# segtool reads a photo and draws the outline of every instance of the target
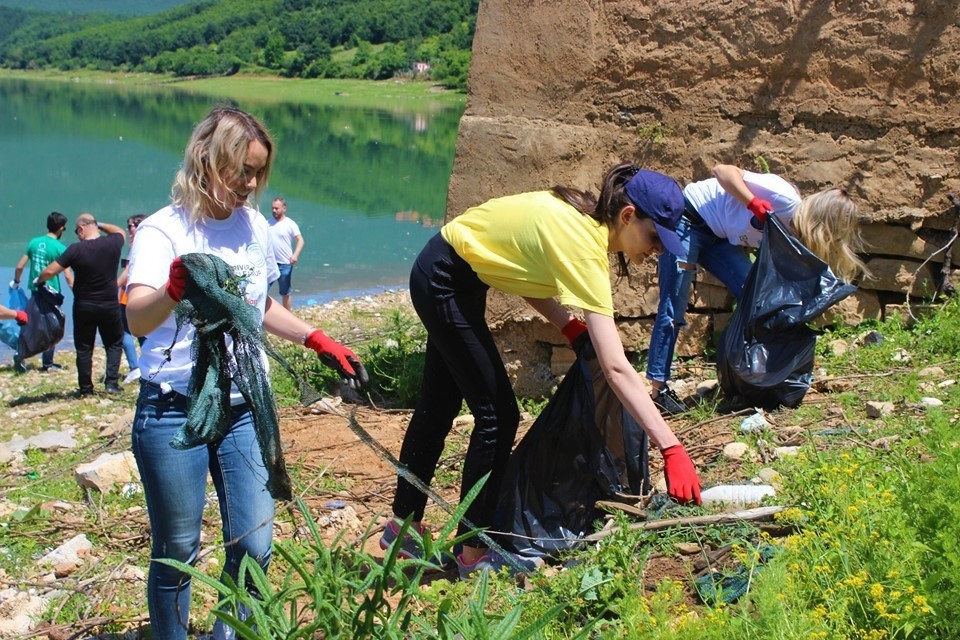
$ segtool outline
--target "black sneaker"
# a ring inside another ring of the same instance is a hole
[[[62,365],[55,363],[50,363],[52,364],[42,366],[40,371],[47,373],[58,372],[64,370],[64,368]]]
[[[662,414],[675,415],[685,412],[687,408],[674,392],[667,387],[659,390],[658,394],[652,397],[654,403],[658,408]]]
[[[121,387],[116,384],[111,384],[109,383],[105,385],[105,392],[109,394],[119,394],[123,391]]]
[[[17,374],[21,374],[26,373],[27,370],[26,367],[18,355],[14,355],[14,359],[13,366],[14,370]]]

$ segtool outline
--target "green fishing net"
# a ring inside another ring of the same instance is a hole
[[[191,253],[180,257],[189,275],[182,300],[176,308],[177,334],[188,321],[196,329],[191,351],[194,363],[188,390],[189,403],[187,421],[170,444],[179,450],[217,442],[226,436],[231,424],[230,391],[233,382],[252,411],[255,432],[268,475],[267,488],[274,499],[288,500],[292,497],[290,480],[281,449],[277,411],[265,364],[265,353],[272,353],[265,341],[261,315],[256,307],[246,302],[241,293],[244,288],[243,279],[220,258],[209,254]]]

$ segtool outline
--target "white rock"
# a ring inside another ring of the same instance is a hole
[[[745,457],[750,448],[746,443],[736,442],[732,442],[724,446],[723,453],[724,457],[733,460],[740,460]]]
[[[837,339],[830,342],[829,346],[834,356],[841,356],[845,354],[848,350],[850,346],[843,340]]]
[[[28,439],[31,446],[41,450],[66,449],[76,448],[77,444],[71,433],[64,431],[45,431]]]
[[[938,407],[943,405],[943,401],[937,398],[931,397],[924,397],[920,399],[920,405],[924,408],[931,408]]]
[[[81,464],[75,469],[75,477],[80,486],[96,489],[102,493],[108,491],[114,483],[125,484],[134,481],[139,481],[140,477],[133,454],[129,450],[118,453],[104,453],[91,463]]]
[[[39,565],[51,566],[67,563],[82,564],[82,556],[92,549],[92,545],[84,534],[78,534],[66,542],[44,556],[38,562]]]
[[[927,367],[922,369],[917,373],[921,377],[943,377],[945,374],[944,370],[940,367],[933,366],[935,367]]]
[[[21,638],[26,636],[32,629],[35,622],[40,619],[49,606],[49,599],[24,592],[9,589],[0,592],[0,637],[7,638]]]
[[[894,412],[895,408],[894,404],[892,402],[868,401],[866,404],[866,413],[869,418],[879,418]]]
[[[774,454],[775,458],[780,459],[791,456],[795,456],[799,454],[800,447],[796,446],[786,446],[784,447],[778,447],[774,449]]]
[[[701,398],[714,396],[719,391],[719,381],[715,378],[710,380],[705,380],[699,383],[696,388],[696,395]]]
[[[779,472],[774,469],[769,467],[764,467],[757,473],[761,481],[768,484],[774,485],[780,481],[782,476]]]

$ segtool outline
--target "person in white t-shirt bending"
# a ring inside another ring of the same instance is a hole
[[[746,251],[760,246],[764,221],[771,213],[815,254],[827,263],[837,276],[849,281],[861,274],[868,275],[867,269],[856,253],[862,245],[859,233],[857,206],[841,188],[829,188],[803,198],[792,184],[778,175],[754,173],[731,165],[717,164],[713,170],[713,177],[687,185],[683,191],[685,210],[676,230],[686,255],[664,252],[659,259],[659,280],[660,300],[648,357],[647,376],[652,387],[651,396],[662,412],[672,414],[682,413],[687,408],[667,387],[676,343],[680,329],[686,325],[684,316],[692,283],[698,264],[717,277],[738,300],[741,295],[752,263]]]
[[[286,216],[286,203],[284,198],[278,197],[272,201],[272,211],[273,219],[270,223],[269,233],[275,259],[280,272],[279,278],[276,280],[283,305],[288,310],[292,308],[291,282],[292,270],[297,261],[304,246],[304,240],[296,223],[290,218]]]

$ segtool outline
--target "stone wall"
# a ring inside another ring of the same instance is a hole
[[[943,253],[922,264],[948,241],[957,219],[946,195],[960,192],[957,166],[960,69],[960,11],[956,3],[940,0],[910,2],[883,0],[740,3],[727,0],[615,1],[555,0],[550,1],[484,0],[479,8],[466,112],[461,122],[455,163],[448,196],[448,218],[490,197],[564,184],[596,191],[605,169],[625,159],[674,176],[682,184],[707,177],[713,164],[725,162],[760,171],[762,162],[809,194],[828,186],[845,186],[866,219],[861,231],[869,245],[868,264],[875,276],[825,320],[855,322],[901,309],[908,291],[912,301],[933,291],[939,283]],[[543,392],[558,366],[549,364],[563,338],[539,321],[521,302],[492,294],[489,317],[522,393]],[[631,350],[645,350],[657,301],[655,262],[633,268],[631,281],[615,283],[615,302],[625,344]],[[731,299],[718,282],[701,271],[688,316],[691,325],[678,346],[679,356],[700,354],[728,319]]]

